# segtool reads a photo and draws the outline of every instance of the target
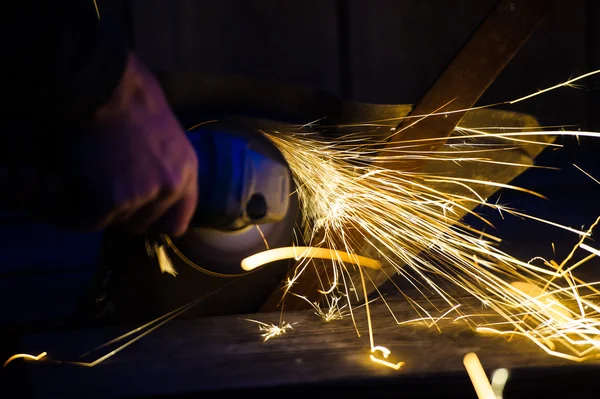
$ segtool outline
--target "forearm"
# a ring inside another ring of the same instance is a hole
[[[127,52],[120,28],[112,21],[105,18],[98,20],[93,0],[64,0],[60,1],[38,0],[20,0],[7,3],[3,8],[0,40],[3,50],[3,72],[0,76],[6,105],[2,109],[2,120],[28,120],[50,125],[72,125],[86,123],[99,108],[108,101],[119,82],[125,68]]]

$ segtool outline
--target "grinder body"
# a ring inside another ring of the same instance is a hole
[[[250,226],[278,222],[285,218],[290,206],[291,182],[291,174],[286,162],[272,143],[258,131],[220,123],[211,123],[188,132],[188,136],[197,154],[199,165],[198,181],[199,197],[197,208],[191,223],[192,228],[211,228],[221,230],[238,230]]]
[[[289,245],[300,212],[290,169],[281,153],[259,129],[247,127],[243,124],[221,121],[202,125],[188,132],[188,136],[197,154],[199,163],[198,184],[199,197],[196,211],[187,232],[183,236],[168,241],[173,257],[205,273],[221,276],[238,276],[248,273],[241,268],[241,261],[246,257],[269,248]]]

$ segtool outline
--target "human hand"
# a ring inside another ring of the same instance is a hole
[[[43,149],[43,160],[34,167],[30,164],[22,165],[12,173],[11,193],[29,204],[33,211],[48,221],[70,228],[93,230],[113,226],[131,233],[140,233],[149,228],[173,235],[183,235],[196,208],[198,163],[195,152],[169,107],[156,80],[135,56],[131,55],[120,84],[110,100],[96,112],[86,131],[59,132],[51,147]]]

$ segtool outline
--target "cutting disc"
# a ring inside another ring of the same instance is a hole
[[[234,277],[248,273],[241,269],[241,261],[247,257],[270,248],[274,248],[289,245],[295,220],[293,213],[289,213],[283,221],[260,226],[250,226],[243,229],[230,232],[203,228],[191,229],[181,238],[174,242],[170,240],[169,245],[176,256],[186,263],[199,271],[221,277]]]

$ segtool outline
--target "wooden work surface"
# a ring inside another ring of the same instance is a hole
[[[405,365],[398,371],[375,364],[369,360],[369,347],[364,308],[356,310],[356,319],[363,336],[358,338],[350,318],[327,323],[310,311],[292,312],[285,315],[284,321],[295,324],[293,330],[264,342],[256,324],[242,319],[248,318],[277,323],[280,314],[263,314],[255,316],[235,316],[173,320],[108,360],[92,368],[44,363],[18,362],[11,366],[24,372],[32,398],[63,397],[94,398],[168,396],[203,392],[202,397],[223,390],[270,389],[290,395],[312,387],[324,393],[333,387],[340,393],[340,385],[357,394],[362,389],[371,396],[388,397],[453,397],[475,397],[462,362],[465,353],[476,352],[488,372],[503,367],[512,371],[506,388],[533,389],[540,394],[540,386],[550,387],[555,383],[581,388],[582,381],[573,382],[574,376],[590,384],[597,384],[597,379],[588,378],[590,373],[597,373],[600,369],[592,365],[582,365],[548,356],[527,340],[517,339],[509,343],[503,337],[478,335],[469,330],[465,323],[448,320],[439,321],[442,333],[423,324],[396,325],[382,301],[375,301],[371,307],[375,332],[375,345],[383,345],[391,350],[390,360],[404,361]],[[129,327],[86,330],[27,336],[23,341],[23,349],[35,354],[46,350],[53,359],[73,360],[86,351],[128,331]],[[404,301],[390,301],[390,305],[400,320],[415,318],[414,312]],[[405,394],[397,396],[400,389]]]

